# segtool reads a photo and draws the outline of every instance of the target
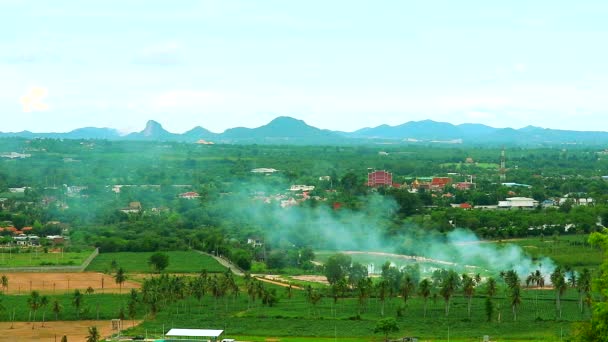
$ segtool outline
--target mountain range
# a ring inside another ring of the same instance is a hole
[[[608,132],[598,131],[578,131],[547,129],[533,126],[528,126],[520,129],[506,128],[496,128],[486,125],[469,123],[457,125],[429,120],[407,122],[398,126],[382,125],[371,128],[363,128],[353,132],[343,132],[320,129],[309,125],[298,119],[283,116],[276,118],[265,125],[255,128],[236,127],[228,129],[221,133],[215,133],[198,126],[182,134],[172,133],[164,129],[160,123],[150,120],[142,131],[123,135],[118,130],[111,128],[84,127],[65,133],[35,133],[28,131],[12,133],[0,133],[0,137],[75,139],[137,140],[195,142],[203,140],[215,143],[230,143],[245,144],[249,143],[274,144],[354,144],[377,143],[422,143],[445,144],[502,144],[531,146],[569,144],[594,145],[608,144]]]

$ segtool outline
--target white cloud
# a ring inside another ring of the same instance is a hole
[[[48,88],[35,86],[30,88],[20,99],[22,106],[23,112],[45,111],[49,109],[48,103],[47,105],[44,101],[48,94]]]

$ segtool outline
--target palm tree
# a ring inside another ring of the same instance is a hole
[[[72,304],[76,309],[77,317],[79,320],[80,308],[83,303],[83,296],[80,290],[76,289],[74,292],[72,300]]]
[[[511,303],[514,320],[515,321],[516,321],[517,315],[517,308],[521,303],[521,288],[518,282],[516,285],[511,288]]]
[[[46,296],[42,296],[40,299],[40,307],[44,309],[46,308],[46,307],[49,303],[49,298]],[[45,309],[43,312],[42,325],[42,327],[44,327],[46,311]]]
[[[88,335],[86,338],[86,342],[98,342],[100,339],[100,334],[96,326],[93,326],[88,328]]]
[[[556,292],[556,308],[558,312],[560,318],[562,317],[561,302],[561,297],[564,293],[567,288],[567,284],[565,278],[564,272],[561,267],[557,266],[552,274],[551,274],[550,278],[553,284],[554,288]]]
[[[496,293],[497,291],[497,286],[496,281],[493,277],[489,277],[486,282],[486,291],[488,298],[492,299]]]
[[[134,319],[137,313],[137,305],[139,301],[138,294],[136,289],[131,289],[129,300],[127,305],[128,309],[128,314],[132,321],[132,325],[134,326]]]
[[[115,281],[119,286],[119,293],[121,293],[122,285],[126,280],[127,278],[124,270],[121,266],[117,271],[114,277]]]
[[[59,303],[58,299],[55,299],[53,302],[51,310],[52,310],[55,315],[55,320],[58,320],[58,314],[61,312],[62,308],[61,304]]]
[[[591,273],[588,268],[584,268],[581,273],[578,280],[577,284],[577,288],[579,295],[579,306],[582,314],[584,310],[583,303],[583,298],[587,297],[591,290]]]
[[[466,274],[462,274],[463,289],[464,295],[467,297],[468,301],[468,316],[470,319],[471,313],[471,303],[475,290],[476,282],[474,278],[470,277]]]
[[[378,295],[381,302],[381,316],[384,316],[384,306],[387,295],[388,295],[389,287],[390,286],[388,281],[389,280],[383,279],[378,283],[377,287],[378,289]]]
[[[401,285],[400,291],[403,298],[404,303],[406,306],[410,295],[415,291],[416,285],[413,279],[410,275],[406,273],[403,278]]]
[[[0,284],[2,287],[3,288],[3,292],[6,292],[8,289],[8,285],[9,283],[8,278],[4,273],[0,278]]]
[[[35,326],[36,316],[37,310],[40,308],[41,304],[41,299],[40,295],[38,291],[32,291],[27,301],[28,305],[33,313],[33,319],[32,328],[33,330]]]
[[[445,310],[446,318],[449,314],[449,311],[451,299],[453,295],[457,289],[459,284],[459,277],[457,273],[453,271],[449,271],[445,278],[443,280],[441,284],[440,294],[444,298],[445,304]]]
[[[428,297],[430,297],[432,284],[430,280],[425,278],[421,281],[419,285],[419,289],[418,293],[424,298],[424,317],[426,318],[427,307]]]

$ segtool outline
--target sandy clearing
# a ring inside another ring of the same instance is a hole
[[[11,322],[0,322],[0,331],[3,331],[0,335],[0,342],[9,341],[14,342],[37,341],[47,341],[51,342],[60,341],[63,335],[67,336],[68,341],[84,341],[88,333],[88,328],[94,326],[98,328],[102,337],[109,336],[116,331],[112,331],[111,322],[107,320],[98,321],[90,320],[84,321],[54,321],[46,322],[43,328],[40,322],[35,322],[35,328],[32,330],[32,324],[28,322],[14,322],[12,330],[11,327]],[[131,321],[124,321],[122,325],[126,328],[132,326]],[[135,324],[140,324],[142,321],[135,321]]]
[[[29,273],[4,273],[8,278],[9,283],[8,288],[8,294],[26,294],[33,290],[39,291],[42,293],[55,293],[70,292],[76,289],[84,291],[90,286],[95,290],[95,293],[118,293],[120,289],[111,275],[95,272],[73,273],[45,273],[41,272]],[[132,288],[141,288],[139,283],[128,280],[122,284],[122,292],[126,293]]]

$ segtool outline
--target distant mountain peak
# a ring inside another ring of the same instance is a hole
[[[161,124],[156,121],[152,120],[148,120],[144,129],[141,133],[145,136],[147,137],[151,137],[155,136],[159,134],[168,133],[162,126]]]

